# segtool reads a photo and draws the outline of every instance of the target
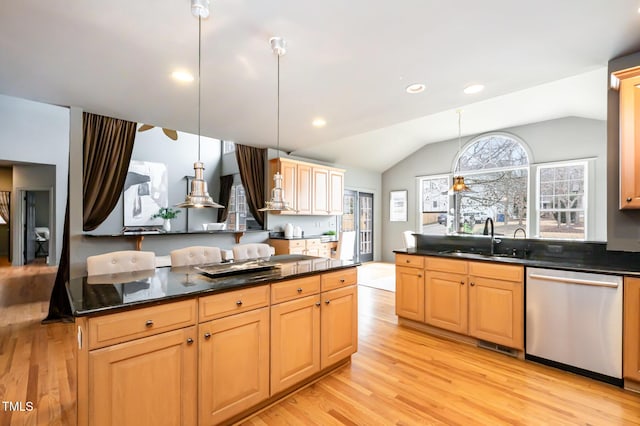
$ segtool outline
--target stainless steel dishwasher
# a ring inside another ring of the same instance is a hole
[[[622,276],[536,268],[527,268],[526,291],[526,335],[525,358],[622,386],[622,313],[623,295]]]

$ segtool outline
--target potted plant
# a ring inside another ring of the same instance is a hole
[[[169,207],[161,207],[156,214],[151,215],[151,219],[160,218],[164,219],[163,226],[164,231],[169,232],[171,228],[170,219],[175,219],[180,212],[180,210],[173,209]]]

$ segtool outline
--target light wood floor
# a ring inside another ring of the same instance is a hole
[[[242,423],[246,425],[415,425],[419,424],[466,425],[528,424],[533,425],[629,425],[640,424],[640,396],[616,387],[482,349],[429,336],[397,325],[394,309],[394,292],[359,286],[359,350],[350,364]],[[5,412],[0,405],[0,425],[75,425],[75,370],[73,357],[74,325],[60,323],[41,325],[40,320],[46,315],[47,303],[55,269],[47,267],[25,267],[21,268],[0,268],[0,401],[32,401],[36,409],[31,412]]]

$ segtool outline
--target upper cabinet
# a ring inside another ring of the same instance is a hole
[[[320,165],[285,159],[271,159],[270,164],[270,182],[280,166],[280,172],[283,176],[283,186],[285,197],[289,204],[296,211],[288,212],[281,212],[280,214],[315,215],[341,215],[343,211],[344,170]]]
[[[619,81],[619,102],[620,132],[619,136],[620,164],[620,209],[640,209],[640,87],[640,66],[612,73]]]

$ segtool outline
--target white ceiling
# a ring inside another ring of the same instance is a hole
[[[328,0],[315,2],[295,0],[213,0],[210,17],[202,23],[202,135],[258,146],[276,146],[276,57],[267,44],[271,35],[286,37],[289,51],[281,60],[281,148],[298,155],[382,172],[426,143],[458,137],[456,108],[463,108],[463,135],[570,115],[606,119],[607,60],[640,49],[640,0],[541,0],[526,3],[510,0],[396,0]],[[197,83],[179,84],[169,77],[176,68],[197,71],[198,21],[190,13],[190,0],[55,0],[0,1],[0,93],[54,104],[78,106],[87,111],[197,133]],[[406,95],[404,88],[412,82],[425,82],[428,90],[418,95]],[[464,95],[461,90],[470,83],[483,83],[487,88],[480,94]],[[314,129],[309,122],[318,115],[329,122],[324,129]]]

